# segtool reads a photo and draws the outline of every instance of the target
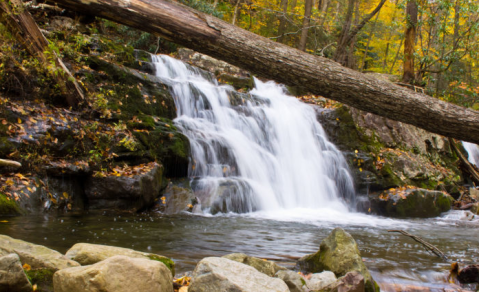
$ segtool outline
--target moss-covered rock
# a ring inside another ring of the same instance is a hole
[[[426,218],[439,216],[443,212],[449,211],[454,200],[449,194],[439,191],[433,191],[425,189],[416,189],[400,188],[386,191],[380,194],[374,194],[370,195],[371,211],[376,214],[389,217],[395,217],[402,218],[415,217]]]
[[[26,274],[29,280],[33,285],[37,285],[37,290],[35,291],[44,292],[52,292],[54,291],[53,286],[53,276],[55,272],[54,270],[48,269],[31,269],[29,270],[25,270],[25,274]]]
[[[241,253],[234,253],[223,256],[225,258],[245,264],[254,268],[260,272],[269,276],[274,277],[278,271],[286,270],[287,269],[278,265],[273,262],[264,260],[257,258]]]
[[[299,267],[304,271],[313,273],[317,273],[325,271],[331,271],[338,277],[345,276],[348,272],[357,271],[364,277],[365,281],[366,291],[370,292],[379,291],[378,286],[370,274],[367,268],[363,262],[357,245],[353,237],[341,228],[336,228],[321,242],[319,251],[301,258],[298,262]]]
[[[20,209],[16,202],[12,199],[11,199],[4,194],[0,192],[0,216],[11,216],[20,215],[23,213]]]

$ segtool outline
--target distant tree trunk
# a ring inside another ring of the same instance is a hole
[[[280,20],[278,30],[278,36],[279,34],[278,42],[283,43],[284,43],[285,39],[285,37],[284,35],[286,31],[287,23],[287,16],[288,0],[281,0],[281,3],[280,3],[282,10],[282,15],[280,16]]]
[[[407,83],[413,83],[415,79],[414,66],[414,56],[416,36],[416,30],[418,19],[418,6],[416,0],[408,0],[406,10],[406,26],[404,46],[404,61],[402,82]]]
[[[298,49],[302,51],[306,51],[306,46],[311,18],[312,7],[313,1],[311,0],[305,0],[305,10],[304,17],[302,25],[301,37],[298,45]]]
[[[242,0],[237,0],[236,3],[233,15],[232,24],[235,25],[237,20],[239,17],[241,12],[240,9],[240,4]]]
[[[371,40],[373,37],[375,29],[380,13],[381,12],[378,12],[375,19],[370,31],[367,43],[365,49],[362,61],[361,71],[365,70],[367,67],[367,56],[369,49],[369,47]]]
[[[336,52],[334,56],[334,60],[344,66],[347,63],[348,49],[350,47],[351,43],[357,35],[358,33],[372,17],[378,13],[386,1],[387,0],[381,0],[380,2],[372,12],[364,17],[362,21],[352,29],[350,29],[351,26],[352,16],[355,0],[349,0],[348,6],[348,10],[346,16],[346,20],[339,38]]]
[[[44,52],[48,50],[48,41],[41,32],[35,21],[29,12],[24,7],[21,0],[0,0],[0,19],[5,23],[12,33],[17,39],[31,55],[37,57],[40,62],[46,67],[55,65],[55,72],[51,72],[50,77],[55,80],[63,96],[64,95],[69,106],[76,107],[84,98],[84,92],[59,57],[53,52],[50,58]]]

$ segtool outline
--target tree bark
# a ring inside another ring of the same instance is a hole
[[[275,80],[288,85],[297,86],[310,92],[347,104],[356,108],[395,120],[411,124],[435,133],[479,144],[479,112],[442,101],[420,93],[392,84],[344,67],[333,61],[325,58],[308,54],[249,32],[213,17],[176,3],[160,0],[55,0],[55,2],[69,9],[102,17],[161,36],[173,42],[230,63],[263,77]]]
[[[6,24],[12,33],[23,45],[30,54],[37,57],[42,64],[47,67],[53,63],[55,65],[57,72],[51,72],[50,76],[57,82],[61,92],[65,97],[67,102],[70,106],[75,107],[84,99],[83,91],[62,61],[55,52],[51,52],[53,57],[48,58],[45,52],[48,48],[48,42],[39,29],[30,13],[24,7],[21,0],[0,0],[0,17]]]
[[[298,45],[298,49],[302,51],[306,51],[306,46],[311,18],[312,6],[313,5],[312,0],[305,0],[305,7],[304,20],[303,18],[301,37]]]
[[[285,37],[284,35],[286,31],[287,23],[287,17],[288,0],[281,0],[281,3],[280,3],[282,10],[282,14],[280,18],[278,30],[278,36],[279,34],[278,42],[283,43],[284,43],[285,39]]]
[[[404,46],[404,61],[402,82],[407,83],[413,83],[415,79],[414,66],[414,56],[416,36],[416,28],[418,20],[418,6],[416,0],[408,0],[406,10],[407,19],[406,20],[407,25],[406,26]]]

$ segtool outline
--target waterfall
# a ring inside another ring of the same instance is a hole
[[[342,153],[328,140],[322,127],[317,120],[313,108],[286,94],[285,88],[273,82],[265,82],[255,79],[256,88],[247,94],[235,92],[231,86],[219,85],[216,79],[210,74],[167,56],[153,56],[153,62],[156,67],[156,76],[166,83],[170,85],[177,109],[177,118],[173,121],[183,134],[188,137],[191,145],[191,159],[189,167],[189,175],[192,179],[192,187],[200,201],[203,211],[212,213],[227,212],[245,213],[261,210],[274,210],[300,208],[316,209],[329,208],[345,212],[354,204],[354,185]]]
[[[479,167],[479,149],[478,145],[471,143],[463,141],[463,145],[468,154],[468,159],[470,163],[474,164]]]

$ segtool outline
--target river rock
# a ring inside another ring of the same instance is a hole
[[[254,268],[226,258],[207,257],[200,261],[193,272],[192,281],[188,290],[190,292],[222,292],[226,291],[245,292],[289,292],[290,290],[283,280],[276,278],[269,277],[258,271]]]
[[[275,276],[278,271],[287,269],[278,265],[273,262],[264,260],[257,258],[241,253],[233,253],[222,257],[225,258],[236,261],[254,268],[260,272],[266,275],[271,277]]]
[[[184,211],[191,212],[194,206],[198,204],[198,200],[191,189],[192,188],[186,188],[174,185],[172,185],[167,188],[163,194],[166,198],[166,203],[164,209],[164,214],[177,214]]]
[[[326,287],[321,289],[316,291],[327,292],[362,292],[366,291],[365,288],[364,278],[357,270],[352,272],[348,272],[345,276],[341,277],[335,282]],[[379,291],[379,287],[378,287],[376,291]]]
[[[305,292],[309,291],[309,290],[305,284],[306,282],[298,273],[288,270],[281,270],[276,273],[275,277],[276,277],[284,281],[290,290],[290,292]]]
[[[439,216],[441,213],[449,211],[454,200],[451,196],[446,193],[439,191],[434,191],[423,189],[393,189],[395,190],[386,191],[380,194],[374,194],[370,195],[371,211],[376,214],[389,217],[407,218],[408,217],[417,217],[426,218]]]
[[[134,258],[118,255],[92,265],[65,269],[59,271],[55,273],[53,279],[55,292],[141,292],[173,292],[172,276],[169,270],[163,263],[140,258]]]
[[[85,194],[88,199],[90,209],[118,209],[136,211],[146,208],[154,204],[154,200],[159,196],[162,185],[163,167],[156,163],[152,163],[150,171],[130,177],[126,176],[89,177],[85,184]]]
[[[334,273],[330,271],[323,271],[325,272],[312,274],[310,279],[306,281],[307,287],[312,290],[320,290],[329,285],[336,282],[338,280],[337,279]]]
[[[370,292],[379,290],[379,289],[362,260],[357,244],[352,236],[341,228],[336,228],[321,242],[319,251],[314,254],[307,255],[299,259],[298,263],[301,269],[308,272],[317,273],[324,271],[331,271],[338,277],[343,276],[352,271],[357,271],[361,273],[365,280],[366,291]]]
[[[3,235],[0,235],[0,249],[12,253],[16,253],[19,257],[22,263],[30,265],[32,269],[47,269],[55,271],[66,268],[79,266],[80,264],[77,262],[69,259],[60,253],[44,246],[30,243]]]
[[[479,215],[479,203],[474,203],[471,208],[470,210],[473,215]]]
[[[139,258],[158,261],[163,263],[171,272],[173,276],[175,272],[175,263],[170,259],[166,257],[160,255],[136,251],[131,249],[118,247],[94,244],[82,243],[76,243],[73,247],[69,249],[65,255],[68,258],[74,260],[82,265],[89,265],[94,264],[109,258],[115,256],[119,255],[126,256],[133,258]]]
[[[24,272],[20,260],[19,256],[16,254],[9,254],[4,256],[0,257],[0,291],[21,292],[29,292],[33,291],[32,286]]]

